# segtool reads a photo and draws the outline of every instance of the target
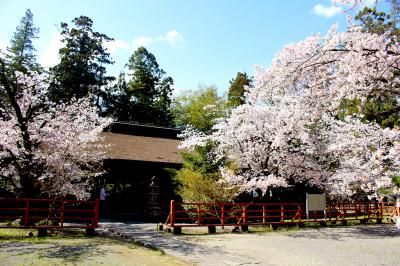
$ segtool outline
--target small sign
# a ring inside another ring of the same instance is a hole
[[[326,198],[325,194],[308,194],[307,192],[306,197],[306,206],[307,212],[316,211],[325,211],[326,209]]]

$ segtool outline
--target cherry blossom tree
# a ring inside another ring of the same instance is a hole
[[[94,177],[102,172],[101,164],[104,154],[100,134],[104,127],[111,123],[110,119],[102,118],[98,116],[95,108],[91,106],[88,99],[82,99],[56,105],[48,100],[45,93],[46,83],[45,77],[32,73],[26,74],[16,73],[16,79],[10,79],[7,75],[7,64],[0,58],[0,90],[7,96],[5,101],[0,108],[0,186],[22,197],[35,197],[43,195],[54,196],[72,194],[79,198],[87,198],[89,194],[89,189]]]
[[[264,193],[270,188],[276,186],[288,186],[296,182],[304,182],[321,188],[333,195],[344,197],[352,197],[362,195],[375,195],[380,188],[393,188],[391,176],[398,174],[400,170],[400,133],[398,129],[383,129],[373,121],[366,121],[360,112],[349,113],[344,103],[348,100],[358,100],[361,106],[370,98],[378,98],[382,94],[400,95],[400,78],[395,73],[400,70],[400,49],[399,42],[394,42],[384,34],[380,35],[362,32],[360,28],[352,27],[347,32],[338,32],[335,26],[325,35],[315,35],[297,43],[289,44],[278,53],[268,68],[256,67],[254,87],[250,89],[246,96],[246,103],[234,109],[228,118],[220,120],[209,135],[189,130],[184,133],[186,137],[182,147],[191,147],[204,144],[208,139],[218,143],[213,152],[219,159],[225,161],[225,166],[221,170],[224,179],[230,183],[241,187],[242,191],[249,191],[259,189]]]

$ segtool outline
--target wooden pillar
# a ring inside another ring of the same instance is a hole
[[[182,227],[173,227],[173,233],[178,235],[182,233]]]
[[[172,226],[174,226],[175,218],[175,201],[173,200],[171,200],[170,205],[170,226],[174,227]]]
[[[47,236],[47,228],[38,228],[38,237],[43,237]]]
[[[216,226],[208,226],[208,232],[209,234],[213,234],[216,233]]]

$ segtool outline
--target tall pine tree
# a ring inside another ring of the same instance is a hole
[[[230,85],[228,93],[228,101],[229,105],[233,107],[238,106],[244,103],[244,94],[246,90],[246,87],[251,87],[252,85],[252,78],[249,78],[245,72],[238,72],[235,78],[230,81]]]
[[[7,49],[6,59],[9,67],[9,70],[13,72],[18,71],[27,74],[32,71],[41,72],[41,68],[36,60],[36,50],[33,45],[33,40],[38,38],[39,29],[34,26],[33,19],[33,15],[29,8],[27,9],[24,16],[21,20],[19,25],[18,25],[10,42],[10,46]]]
[[[102,92],[100,88],[115,78],[106,75],[106,66],[113,63],[108,52],[104,46],[104,42],[113,40],[106,35],[92,30],[93,22],[89,17],[81,16],[72,21],[75,27],[70,29],[67,23],[61,23],[61,29],[62,41],[65,45],[59,52],[61,62],[50,70],[52,75],[52,82],[49,88],[49,94],[51,99],[55,101],[67,101],[74,97],[79,98],[87,96],[90,92],[94,97],[94,101],[97,106],[100,106],[100,100]]]
[[[170,109],[172,90],[173,80],[170,76],[165,76],[165,71],[160,68],[155,56],[143,47],[139,47],[132,55],[129,59],[127,66],[130,72],[129,77],[131,78],[127,83],[127,89],[126,94],[132,104],[131,104],[133,111],[130,120],[140,123],[167,126],[171,126],[173,118]]]

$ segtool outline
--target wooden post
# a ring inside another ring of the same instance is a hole
[[[244,224],[245,225],[241,225],[240,228],[241,232],[248,232],[248,225]]]
[[[300,224],[301,220],[302,212],[301,211],[301,207],[302,206],[298,205],[298,221]]]
[[[173,227],[173,233],[178,235],[182,233],[182,227]]]
[[[38,237],[46,237],[47,235],[47,228],[38,228]]]
[[[87,228],[86,228],[85,232],[86,236],[95,236],[95,229],[91,227]]]
[[[225,225],[225,210],[223,202],[221,208],[221,213],[222,227]]]
[[[65,205],[64,199],[62,199],[61,204],[61,218],[60,225],[61,223],[61,228],[63,228],[64,220],[64,212],[65,208],[64,203]]]
[[[25,210],[24,216],[24,220],[23,222],[24,226],[29,226],[29,210],[30,206],[29,199],[26,199]]]
[[[170,205],[170,226],[174,227],[172,226],[174,226],[175,218],[175,201],[173,200],[171,200]]]
[[[197,224],[200,225],[201,223],[201,213],[200,204],[197,204]]]
[[[284,223],[284,206],[285,205],[281,204],[281,223]]]
[[[267,220],[266,206],[264,204],[263,206],[263,224],[266,224]]]
[[[216,233],[216,226],[208,226],[208,232],[209,234],[213,234]]]
[[[97,227],[98,226],[99,218],[99,198],[96,198],[95,204],[94,215],[93,223],[94,223],[93,225]]]
[[[247,221],[247,210],[246,206],[243,206],[243,216],[242,214],[243,220],[243,224],[246,224],[247,223],[246,219]]]
[[[376,220],[377,224],[382,224],[383,222],[383,204],[384,204],[383,202],[379,202],[377,214],[378,214]]]

